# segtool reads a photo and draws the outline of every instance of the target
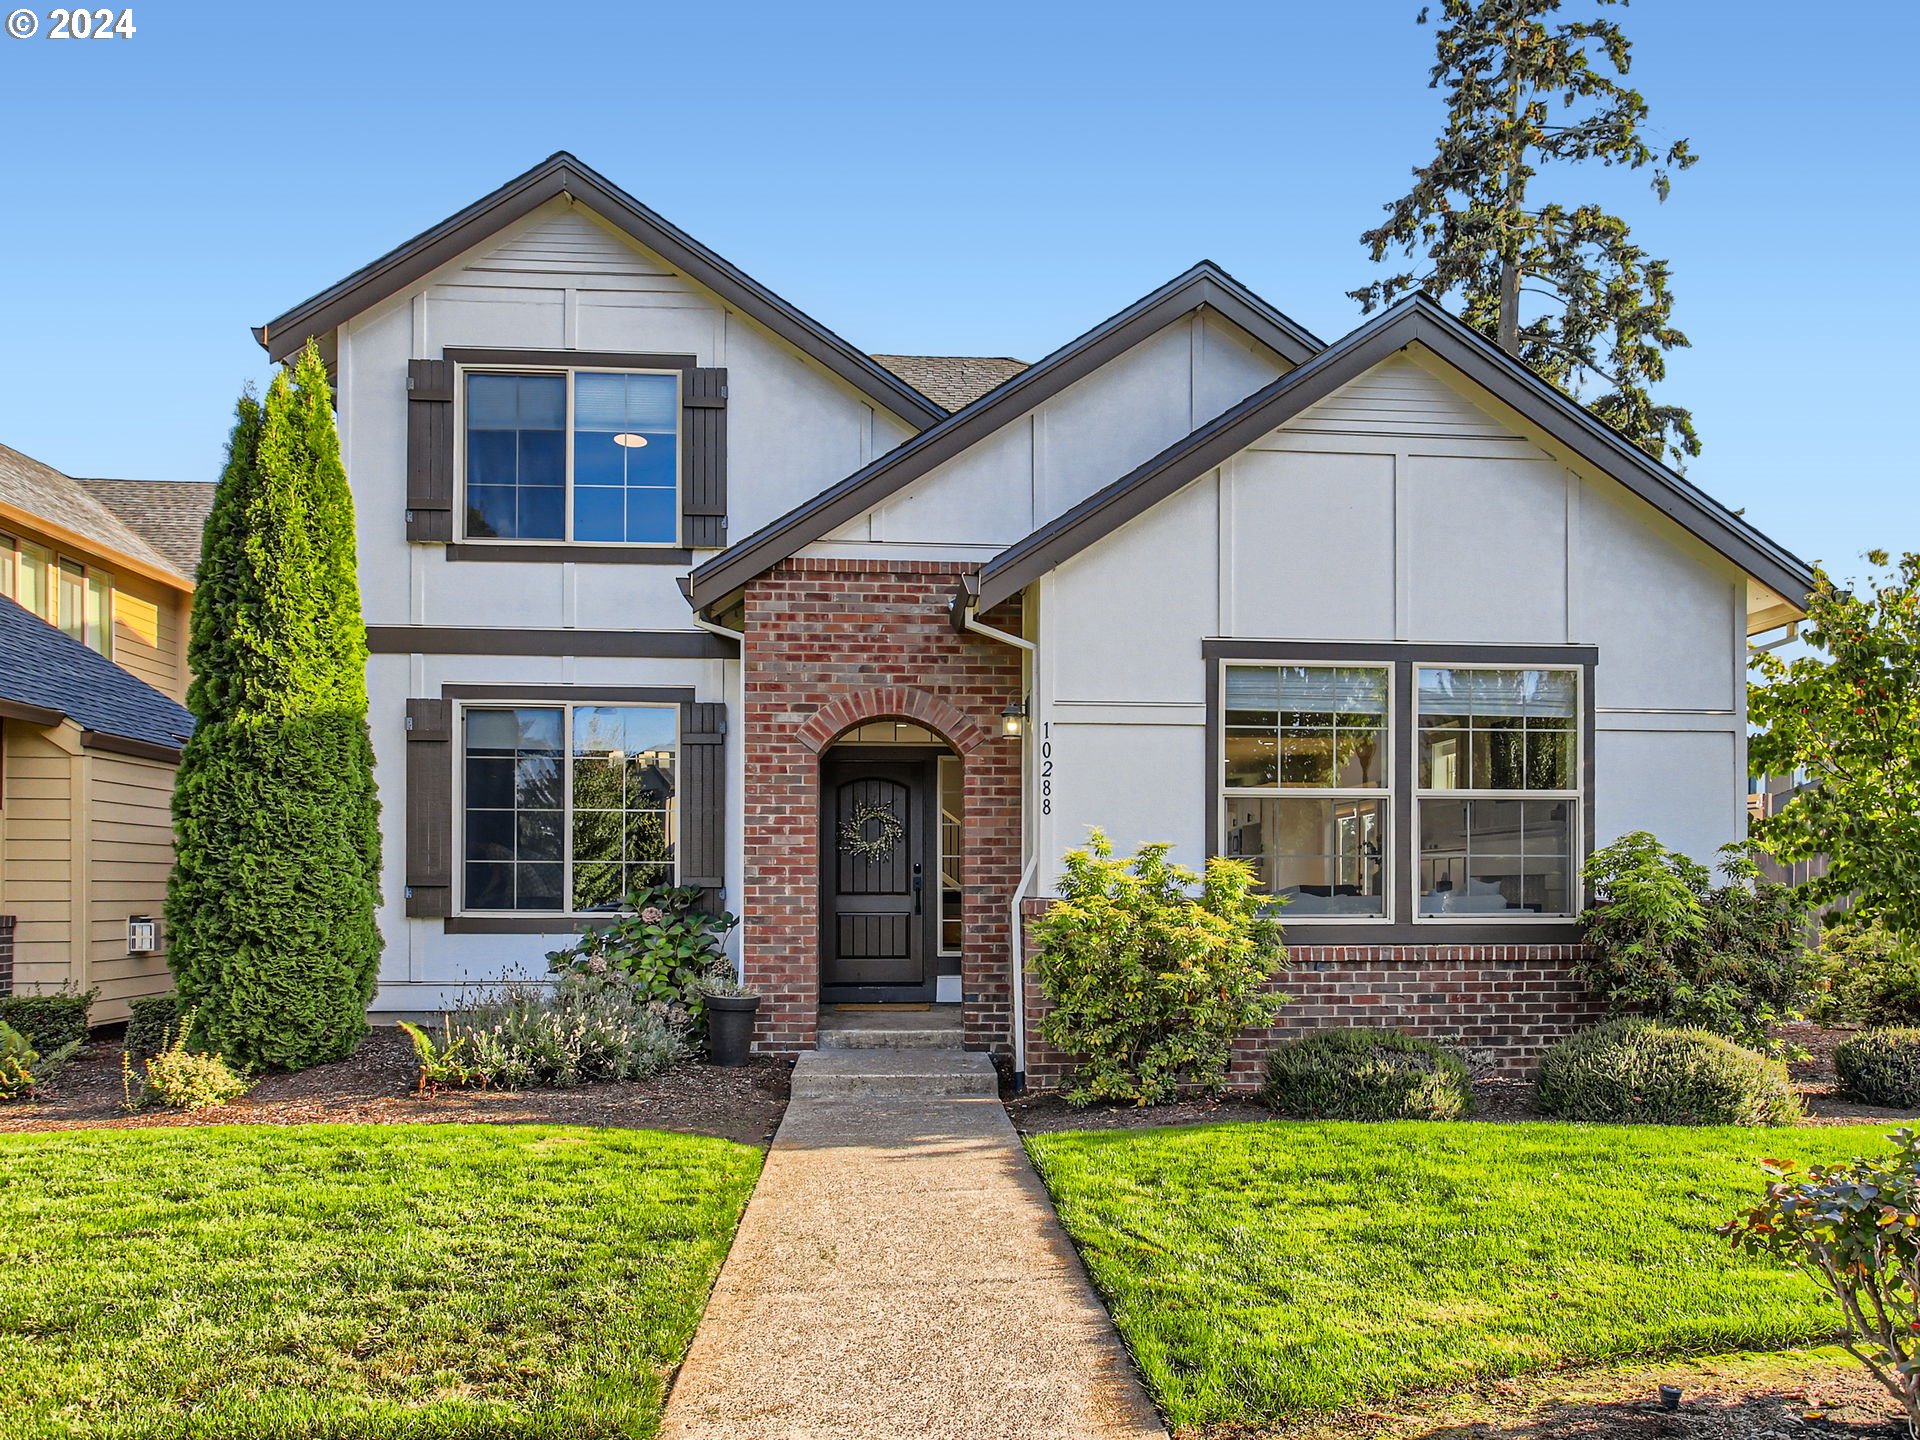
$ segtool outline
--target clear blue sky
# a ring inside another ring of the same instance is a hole
[[[1041,355],[1202,256],[1214,259],[1322,336],[1337,337],[1359,318],[1344,294],[1372,273],[1356,238],[1429,150],[1442,112],[1426,81],[1432,32],[1413,25],[1418,0],[1199,5],[614,3],[135,4],[131,41],[0,40],[0,439],[74,474],[213,479],[238,386],[268,372],[247,331],[555,151],[568,149],[859,346],[876,351]],[[1691,352],[1675,357],[1665,394],[1694,409],[1707,449],[1690,476],[1798,552],[1848,571],[1864,547],[1920,548],[1920,486],[1910,441],[1920,280],[1911,261],[1920,134],[1909,69],[1920,13],[1904,2],[1812,10],[1782,1],[1644,0],[1621,15],[1660,137],[1690,136],[1703,159],[1658,207],[1640,181],[1595,180],[1596,196],[1619,204],[1652,254],[1669,256]]]

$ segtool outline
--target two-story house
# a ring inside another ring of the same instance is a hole
[[[179,751],[193,724],[182,704],[188,681],[186,638],[199,536],[213,488],[210,484],[78,480],[0,445],[0,992],[98,989],[94,1021],[124,1019],[128,1000],[170,988],[161,911],[173,855],[170,801]]]
[[[1025,977],[1020,915],[1050,890],[1063,853],[1100,825],[1122,846],[1165,839],[1186,862],[1242,855],[1288,907],[1290,1027],[1365,1016],[1525,1057],[1580,1012],[1567,961],[1579,940],[1580,864],[1597,843],[1641,827],[1698,856],[1743,833],[1746,636],[1797,617],[1811,576],[1804,564],[1419,297],[1326,343],[1207,262],[1175,277],[1037,363],[864,354],[568,155],[560,153],[255,332],[275,360],[316,336],[337,376],[342,443],[356,506],[387,860],[379,1012],[430,1012],[465,986],[525,971],[637,883],[671,876],[743,915],[737,959],[765,996],[757,1042],[766,1053],[810,1048],[823,1004],[955,1005],[968,1041],[1045,1080],[1058,1064],[1028,1040],[1038,1001]]]

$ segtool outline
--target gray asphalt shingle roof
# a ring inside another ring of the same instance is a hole
[[[159,481],[83,478],[78,483],[156,549],[177,572],[191,579],[195,575],[201,550],[203,530],[216,487],[212,481]]]
[[[1007,357],[931,356],[876,354],[870,357],[950,412],[958,411],[1029,367],[1028,363]]]
[[[120,517],[70,476],[0,443],[0,501],[63,528],[107,550],[128,556],[142,563],[191,578],[191,569],[183,572]]]
[[[60,713],[86,730],[173,748],[181,746],[194,727],[193,717],[183,706],[13,602],[0,598],[0,700]]]

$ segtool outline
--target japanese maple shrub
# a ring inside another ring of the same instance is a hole
[[[1820,1281],[1839,1304],[1846,1332],[1841,1342],[1903,1407],[1911,1434],[1920,1435],[1920,1137],[1904,1128],[1890,1137],[1897,1147],[1891,1156],[1797,1171],[1792,1161],[1768,1160],[1762,1166],[1770,1178],[1763,1200],[1719,1229],[1739,1249],[1776,1255]]]
[[[1066,1098],[1073,1104],[1121,1100],[1143,1105],[1173,1100],[1183,1084],[1217,1092],[1225,1082],[1232,1041],[1243,1029],[1270,1023],[1287,998],[1268,989],[1268,982],[1285,955],[1279,924],[1266,912],[1273,899],[1257,891],[1254,871],[1242,861],[1209,858],[1203,875],[1168,860],[1169,844],[1146,844],[1130,859],[1115,859],[1106,834],[1095,828],[1087,848],[1068,852],[1058,898],[1036,924],[1035,976],[1051,1006],[1039,1029],[1047,1043],[1079,1059]]]
[[[1582,916],[1588,948],[1581,975],[1616,1013],[1645,1015],[1723,1036],[1743,1045],[1771,1051],[1770,1028],[1795,1017],[1809,994],[1815,967],[1807,947],[1808,917],[1805,902],[1790,888],[1764,879],[1744,845],[1722,848],[1720,866],[1726,883],[1715,887],[1707,867],[1660,844],[1651,833],[1637,830],[1596,851],[1582,870],[1593,905]]]

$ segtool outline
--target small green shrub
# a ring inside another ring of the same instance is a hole
[[[144,1060],[170,1047],[177,1038],[180,1013],[179,998],[175,993],[141,997],[130,1002],[131,1014],[124,1036],[123,1049],[137,1060]]]
[[[44,1054],[56,1051],[74,1042],[84,1044],[88,1031],[88,1012],[99,991],[91,989],[84,992],[69,991],[46,994],[17,994],[0,998],[0,1023],[8,1026]]]
[[[702,995],[719,972],[730,973],[722,946],[738,919],[729,913],[713,914],[703,909],[704,893],[699,887],[662,886],[638,888],[626,897],[623,913],[606,926],[587,930],[575,946],[548,954],[550,972],[595,976],[618,972],[631,978],[643,998],[683,1010],[693,1022],[702,1016]]]
[[[1837,1076],[1845,1092],[1864,1103],[1899,1108],[1920,1108],[1920,1028],[1879,1028],[1846,1038],[1836,1049],[1834,1059]]]
[[[1166,860],[1168,844],[1146,844],[1129,860],[1115,860],[1104,832],[1093,830],[1088,849],[1068,852],[1059,898],[1036,924],[1035,976],[1051,1005],[1039,1029],[1050,1045],[1080,1059],[1066,1098],[1076,1106],[1109,1099],[1143,1105],[1173,1100],[1184,1083],[1212,1092],[1223,1088],[1232,1041],[1246,1028],[1269,1023],[1287,999],[1264,988],[1285,954],[1279,925],[1263,912],[1273,899],[1255,891],[1255,874],[1246,863],[1218,857],[1208,859],[1203,876]]]
[[[455,1054],[462,1083],[517,1089],[529,1086],[569,1086],[600,1081],[630,1081],[657,1075],[685,1056],[685,1011],[650,999],[639,983],[619,972],[593,974],[563,971],[550,987],[524,981],[511,982],[462,1006],[445,1018],[437,1052],[442,1058]]]
[[[1434,1043],[1389,1030],[1352,1028],[1324,1030],[1280,1044],[1270,1053],[1266,1066],[1265,1099],[1279,1113],[1304,1118],[1367,1120],[1462,1118],[1471,1111],[1472,1093],[1467,1069],[1460,1057]]]
[[[122,1059],[126,1106],[130,1111],[156,1102],[182,1110],[193,1111],[223,1106],[246,1092],[250,1084],[217,1053],[199,1053],[188,1048],[187,1032],[192,1030],[195,1016],[190,1011],[180,1026],[181,1032],[164,1049],[144,1062],[142,1080],[135,1086],[131,1057],[124,1052]]]
[[[1862,925],[1837,925],[1826,930],[1816,958],[1821,988],[1814,1007],[1815,1017],[1825,1023],[1846,1022],[1895,1027],[1920,1022],[1920,944],[1901,939],[1877,923]]]
[[[1640,830],[1596,851],[1582,871],[1593,904],[1582,916],[1588,949],[1579,972],[1615,1013],[1637,1013],[1708,1031],[1775,1054],[1771,1028],[1797,1018],[1813,987],[1813,963],[1807,948],[1809,918],[1805,902],[1791,888],[1764,879],[1746,844],[1722,847],[1720,868],[1728,883],[1714,887],[1707,867],[1660,845],[1653,835]]]
[[[1889,1157],[1797,1171],[1792,1161],[1764,1160],[1762,1168],[1769,1177],[1764,1200],[1718,1229],[1739,1249],[1778,1257],[1823,1285],[1838,1303],[1847,1331],[1842,1343],[1902,1406],[1910,1434],[1920,1435],[1920,1169],[1920,1138],[1907,1128],[1891,1135],[1897,1151]]]
[[[1538,1107],[1546,1114],[1573,1120],[1683,1124],[1783,1125],[1793,1123],[1802,1114],[1783,1063],[1704,1030],[1680,1028],[1629,1017],[1589,1027],[1551,1047],[1541,1061],[1536,1086]]]

